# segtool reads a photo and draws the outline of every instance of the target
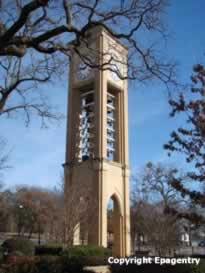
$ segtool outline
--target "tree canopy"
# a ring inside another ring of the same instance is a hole
[[[193,74],[191,78],[192,82],[191,88],[180,94],[178,98],[171,98],[169,102],[172,108],[171,116],[173,117],[177,115],[184,115],[186,118],[184,125],[173,131],[171,134],[170,140],[164,146],[170,156],[175,152],[183,155],[187,163],[190,164],[190,171],[187,172],[187,179],[192,182],[192,188],[187,187],[180,179],[175,179],[172,181],[172,185],[183,197],[188,196],[194,204],[203,208],[205,207],[205,136],[205,69],[203,65],[199,64],[194,66],[193,70]]]

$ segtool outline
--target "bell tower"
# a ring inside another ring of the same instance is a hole
[[[89,219],[89,226],[87,229],[87,243],[89,244],[107,247],[107,207],[110,197],[113,201],[113,232],[114,236],[113,249],[113,255],[118,256],[125,256],[130,254],[130,228],[129,185],[128,148],[128,117],[127,80],[123,79],[127,72],[126,61],[127,63],[127,49],[120,41],[116,39],[103,27],[97,26],[86,32],[86,42],[81,44],[77,49],[73,50],[70,65],[68,111],[67,128],[66,161],[64,165],[65,175],[65,195],[67,199],[71,198],[72,192],[69,190],[72,185],[76,190],[91,187],[91,197],[92,201],[89,206],[90,214]],[[73,244],[81,244],[80,237],[81,222],[75,224],[78,226],[78,232],[74,232]],[[101,67],[88,66],[83,63],[88,61]],[[80,200],[76,200],[76,204],[79,204]],[[68,222],[72,220],[68,218]]]

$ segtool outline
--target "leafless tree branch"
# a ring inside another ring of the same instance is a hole
[[[7,107],[9,99],[16,94],[25,94],[25,90],[21,92],[28,83],[28,90],[33,90],[39,88],[39,85],[50,80],[57,74],[60,75],[59,70],[63,71],[62,64],[67,65],[71,56],[72,48],[76,52],[84,63],[94,69],[110,70],[117,74],[119,78],[136,80],[140,81],[151,80],[155,78],[163,82],[168,86],[171,83],[176,85],[175,74],[175,64],[171,62],[162,60],[151,45],[147,44],[142,46],[140,43],[140,35],[149,35],[149,33],[160,33],[164,39],[165,33],[162,20],[162,15],[166,6],[166,0],[141,0],[121,1],[107,4],[107,1],[97,0],[88,1],[86,0],[74,0],[70,1],[66,0],[56,1],[46,0],[14,1],[7,4],[2,2],[0,13],[0,68],[3,72],[0,78],[0,115],[6,112],[12,112],[7,109],[27,109],[32,103],[26,101],[25,107],[17,105],[11,107]],[[109,52],[93,52],[87,41],[86,32],[97,26],[101,26],[105,29],[114,37],[121,40],[129,50],[128,61],[122,63],[128,67],[128,75],[121,74],[116,64],[124,61],[118,60]],[[22,60],[19,69],[15,68],[15,73],[11,73],[12,68],[19,58]],[[97,64],[95,58],[91,58],[92,54],[100,55],[103,59],[103,62]],[[37,72],[39,63],[44,63],[43,73]],[[86,46],[88,54],[82,53],[80,49],[82,45]],[[21,73],[27,74],[26,68],[30,66],[29,78]],[[33,83],[33,88],[29,88],[32,81]],[[10,83],[5,86],[5,82]],[[40,73],[44,76],[39,77]],[[11,82],[11,75],[13,79]]]

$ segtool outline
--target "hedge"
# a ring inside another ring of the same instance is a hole
[[[53,256],[40,256],[33,260],[27,260],[26,256],[23,262],[22,258],[24,257],[17,257],[15,264],[12,263],[0,268],[0,273],[83,273],[84,271],[83,269],[85,265],[83,260],[76,257],[69,258],[65,257]]]
[[[34,255],[34,243],[28,239],[19,237],[17,238],[18,237],[14,238],[8,239],[3,242],[2,247],[4,253],[7,252],[9,256],[10,255],[15,252],[18,252],[23,254],[24,255],[30,256]]]
[[[0,264],[2,262],[3,258],[3,249],[0,245]]]
[[[88,257],[93,257],[91,256],[98,257],[107,257],[111,256],[111,252],[109,249],[102,247],[95,246],[89,245],[85,246],[76,246],[70,247],[66,249],[62,252],[62,256],[73,257],[83,257],[81,256]]]
[[[43,245],[41,246],[36,246],[35,249],[35,255],[59,255],[61,254],[63,250],[62,246],[56,245]]]

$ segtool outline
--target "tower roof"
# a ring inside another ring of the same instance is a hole
[[[89,26],[89,28],[85,29],[85,37],[92,39],[96,38],[95,37],[104,33],[109,36],[119,44],[127,51],[128,51],[128,47],[121,41],[116,37],[115,36],[115,32],[110,28],[102,24],[100,24],[97,22]],[[70,41],[69,44],[73,44],[76,40],[75,38],[74,40]]]

